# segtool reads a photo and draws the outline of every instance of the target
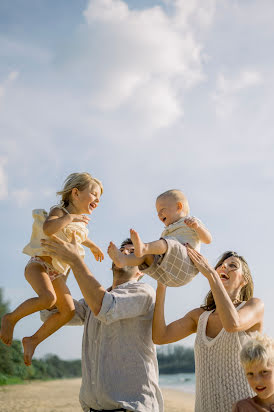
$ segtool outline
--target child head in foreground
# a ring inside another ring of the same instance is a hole
[[[233,411],[243,411],[256,410],[260,411],[264,410],[269,411],[274,411],[274,339],[258,333],[244,345],[240,353],[240,359],[246,375],[246,377],[251,388],[257,395],[255,397],[240,401],[235,405]]]

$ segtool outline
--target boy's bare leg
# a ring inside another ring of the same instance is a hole
[[[74,304],[68,288],[66,285],[64,276],[55,279],[52,283],[56,294],[57,300],[56,305],[59,311],[51,315],[39,329],[35,334],[29,337],[24,337],[22,341],[23,346],[24,350],[24,361],[27,366],[31,365],[32,358],[37,345],[47,338],[70,320],[74,316],[75,310]]]
[[[148,243],[143,243],[139,235],[135,230],[131,229],[130,232],[130,236],[134,246],[134,252],[136,256],[136,257],[140,257],[140,258],[146,255],[160,255],[166,253],[167,249],[167,244],[165,240],[163,239],[159,239],[159,240]]]
[[[110,257],[113,261],[115,265],[116,266],[120,268],[124,267],[125,266],[138,266],[144,263],[144,258],[136,257],[134,253],[127,255],[123,254],[115,245],[113,242],[110,242],[108,249],[108,253]]]
[[[51,282],[48,276],[44,271],[41,265],[33,263],[26,269],[26,278],[31,285],[34,290],[38,295],[38,297],[31,298],[25,301],[17,307],[14,311],[3,316],[1,323],[1,327],[0,338],[4,344],[11,345],[13,337],[14,328],[17,322],[24,317],[29,315],[33,313],[44,309],[48,309],[53,306],[54,306],[56,299],[55,293]]]

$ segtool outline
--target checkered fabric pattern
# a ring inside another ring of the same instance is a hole
[[[188,256],[186,247],[180,243],[177,239],[168,237],[163,237],[167,243],[167,252],[163,255],[155,255],[153,264],[148,267],[145,263],[139,267],[141,271],[167,286],[176,287],[182,286],[188,283],[197,275],[198,271]]]

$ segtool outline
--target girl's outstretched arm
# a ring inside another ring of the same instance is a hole
[[[82,244],[90,249],[96,260],[101,262],[104,258],[104,254],[102,250],[91,240],[88,237]]]
[[[153,319],[152,334],[153,342],[160,345],[175,342],[184,338],[191,334],[196,332],[199,316],[203,313],[203,309],[199,308],[193,310],[189,312],[182,318],[173,322],[168,325],[166,325],[164,313],[164,307],[166,290],[166,286],[165,286],[158,281],[158,285],[156,293],[156,299]]]

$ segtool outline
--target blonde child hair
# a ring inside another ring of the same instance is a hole
[[[264,334],[264,335],[259,333],[255,333],[253,337],[244,345],[240,353],[240,359],[243,366],[248,366],[255,362],[259,362],[265,365],[269,364],[274,365],[274,339]]]
[[[101,196],[103,193],[103,186],[101,182],[97,179],[91,176],[89,173],[85,172],[79,173],[73,173],[68,176],[65,181],[63,187],[60,191],[56,192],[57,195],[61,196],[61,205],[65,207],[69,205],[71,193],[74,188],[76,188],[80,191],[86,190],[84,189],[93,183],[94,183],[98,185],[101,191]]]
[[[168,197],[172,198],[175,202],[180,202],[183,204],[183,208],[186,216],[190,214],[190,210],[188,200],[186,196],[185,196],[183,192],[177,189],[173,189],[166,191],[159,195],[156,200],[157,200],[164,197]]]

